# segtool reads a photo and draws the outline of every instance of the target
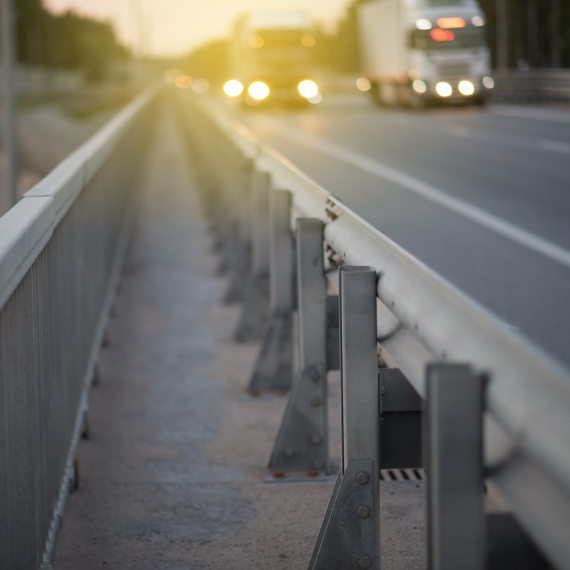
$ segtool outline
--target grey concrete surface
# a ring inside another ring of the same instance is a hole
[[[258,345],[237,345],[230,339],[240,309],[219,303],[227,282],[214,274],[216,265],[186,154],[171,117],[165,113],[156,145],[146,166],[145,196],[122,280],[117,312],[110,328],[110,346],[101,352],[101,383],[92,390],[89,410],[90,438],[79,445],[80,489],[69,498],[54,562],[54,570],[135,568],[139,570],[276,569],[302,569],[306,567],[334,482],[289,483],[264,483],[269,471],[266,466],[286,402],[283,397],[251,399],[244,394]],[[383,568],[396,570],[424,569],[424,482],[383,482],[382,486]],[[335,464],[339,464],[340,448],[339,375],[330,374],[331,453]]]
[[[347,95],[324,97],[322,105],[299,110],[269,109],[235,113],[265,141],[381,231],[491,310],[505,323],[515,328],[560,360],[570,366],[570,305],[567,300],[570,289],[570,269],[415,194],[405,188],[326,154],[284,138],[271,126],[273,122],[336,145],[365,158],[372,159],[436,187],[445,193],[480,208],[570,251],[570,167],[570,111],[553,108],[492,105],[485,109],[466,107],[430,109],[424,112],[378,108],[365,98]]]

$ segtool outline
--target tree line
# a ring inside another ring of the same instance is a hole
[[[14,8],[16,23],[17,51],[18,61],[23,64],[84,71],[86,79],[93,80],[103,79],[112,61],[124,59],[129,55],[125,47],[118,41],[113,26],[109,23],[78,15],[72,11],[59,15],[52,13],[44,7],[43,0],[14,0]]]

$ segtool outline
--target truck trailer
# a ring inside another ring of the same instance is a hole
[[[364,74],[372,84],[371,92],[378,103],[386,105],[406,104],[420,108],[437,101],[453,103],[470,103],[484,104],[494,84],[490,71],[490,53],[486,39],[484,14],[476,0],[374,0],[361,3],[357,12],[361,59]]]
[[[308,14],[301,12],[261,12],[244,15],[236,23],[230,46],[230,76],[224,88],[227,95],[241,99],[247,105],[256,106],[261,103],[278,102],[289,104],[311,101],[316,104],[320,99],[319,90],[315,78],[317,65],[316,48],[317,39],[313,22]]]

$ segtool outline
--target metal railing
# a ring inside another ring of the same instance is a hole
[[[85,427],[88,391],[95,373],[98,356],[138,203],[139,166],[150,139],[153,121],[152,103],[158,90],[151,88],[139,96],[94,136],[65,160],[22,198],[20,202],[0,219],[0,463],[0,502],[2,509],[0,520],[0,569],[50,568],[67,496],[78,483],[74,466],[74,451]]]
[[[570,102],[570,70],[564,69],[540,69],[518,70],[514,69],[503,71],[494,71],[495,87],[493,94],[494,100],[524,103],[547,102],[559,102],[566,103]]]
[[[465,552],[487,552],[481,511],[483,482],[496,490],[508,504],[516,520],[555,567],[570,569],[570,375],[566,369],[519,335],[501,325],[497,319],[349,209],[219,108],[184,98],[180,108],[195,153],[206,205],[218,238],[222,270],[227,270],[231,278],[228,300],[242,300],[245,306],[235,338],[243,341],[245,325],[250,338],[262,337],[263,343],[249,387],[251,395],[293,389],[270,464],[275,478],[304,471],[315,477],[327,471],[326,429],[326,384],[315,386],[328,370],[341,368],[344,423],[343,465],[309,568],[340,568],[342,536],[334,535],[336,504],[346,491],[354,435],[379,422],[374,411],[360,414],[350,410],[357,400],[380,398],[371,410],[419,412],[421,406],[414,402],[414,394],[422,397],[429,417],[424,460],[418,460],[417,441],[399,442],[399,447],[410,447],[406,462],[425,462],[430,474],[430,568],[484,568],[485,556],[466,563]],[[380,359],[381,393],[370,384],[370,366],[364,371],[358,368],[371,352],[354,357],[367,341],[353,313],[377,316],[373,359]],[[299,312],[299,371],[293,372],[291,317],[296,307]],[[446,443],[446,435],[466,444],[454,449],[459,457],[468,448],[472,462],[454,463]],[[360,567],[380,567],[378,547],[368,544],[369,555],[356,559]],[[385,457],[356,454],[356,460],[372,460],[372,474],[385,465]],[[337,287],[341,277],[340,309],[336,297],[326,294],[325,277]],[[380,418],[380,450],[387,444],[386,412]],[[455,506],[444,499],[456,486],[464,489]],[[407,393],[407,381],[413,388],[399,409],[396,395]],[[350,307],[350,291],[363,300],[360,307]],[[449,379],[466,389],[453,391]],[[453,417],[462,427],[453,433]],[[334,556],[326,558],[327,547],[335,549]],[[263,315],[269,314],[269,322],[263,330]],[[361,425],[347,425],[351,416]],[[458,547],[465,557],[454,558]],[[353,386],[369,385],[359,392]],[[471,502],[461,502],[470,492]]]

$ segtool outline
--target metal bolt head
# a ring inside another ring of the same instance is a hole
[[[362,485],[368,484],[369,480],[369,475],[367,472],[363,471],[357,474],[356,478],[358,483]]]
[[[362,506],[358,508],[357,513],[359,517],[363,519],[369,517],[370,513],[370,511],[366,506]]]
[[[318,370],[312,370],[310,373],[310,379],[314,381],[318,381],[320,378],[320,374]]]
[[[322,439],[322,438],[320,435],[316,434],[311,437],[311,442],[316,445],[321,443]]]
[[[285,451],[285,455],[288,457],[293,457],[295,455],[295,451],[292,449],[290,448]]]
[[[318,396],[314,396],[311,401],[311,405],[314,407],[318,407],[321,405],[322,401],[320,397]]]
[[[371,560],[366,557],[361,557],[359,561],[359,567],[365,569],[370,567],[371,565]]]

